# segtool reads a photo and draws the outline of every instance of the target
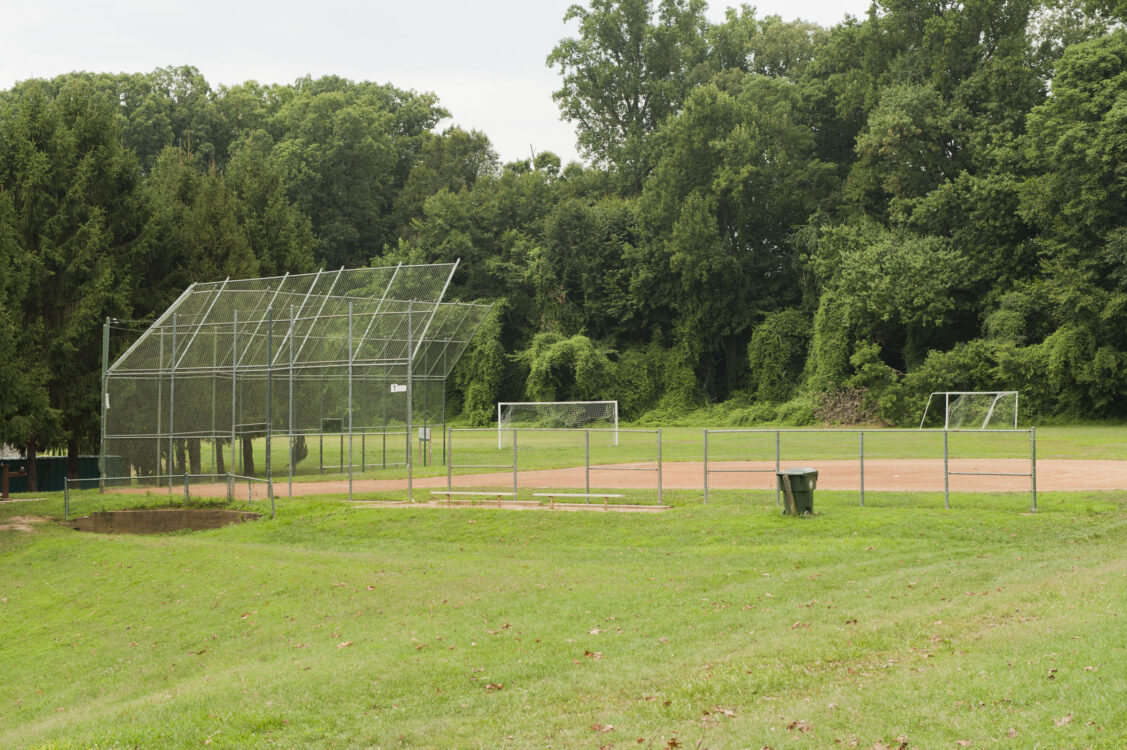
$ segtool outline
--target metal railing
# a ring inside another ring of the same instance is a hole
[[[265,478],[246,476],[233,473],[221,474],[198,474],[184,473],[171,475],[104,477],[95,480],[87,479],[67,479],[64,484],[64,520],[69,520],[71,509],[71,489],[96,489],[90,486],[92,482],[97,483],[97,492],[101,493],[108,489],[123,488],[137,490],[168,489],[169,503],[174,504],[175,498],[179,497],[181,487],[183,500],[186,504],[192,499],[192,484],[213,487],[226,485],[226,501],[231,502],[237,501],[241,486],[245,481],[247,490],[247,502],[255,502],[253,487],[257,485],[265,486],[265,497],[270,503],[271,518],[276,518],[275,497],[272,481]],[[196,497],[215,497],[210,494]]]
[[[723,474],[779,473],[784,461],[802,460],[812,462],[814,468],[831,462],[837,481],[858,492],[860,506],[864,508],[866,487],[866,461],[871,470],[880,469],[886,474],[900,470],[883,480],[881,488],[899,491],[937,491],[940,459],[944,506],[949,509],[953,478],[1002,478],[1027,479],[1032,511],[1037,509],[1036,429],[1009,430],[820,429],[703,429],[703,487],[705,504],[716,487],[711,479]],[[958,492],[1014,491],[1002,482],[962,482]],[[856,470],[856,481],[847,465],[854,462]],[[727,441],[724,449],[717,451],[717,441]],[[872,445],[874,440],[884,443],[874,451]],[[870,450],[866,455],[866,437],[870,438]],[[953,456],[952,441],[959,443]],[[781,502],[776,484],[776,504]]]
[[[582,464],[577,460],[562,470],[583,468],[583,493],[589,504],[592,493],[592,472],[642,472],[655,474],[657,506],[663,504],[662,430],[575,428],[512,428],[501,433],[511,436],[511,460],[505,463],[485,462],[484,433],[494,436],[499,434],[497,428],[449,428],[446,441],[447,493],[454,493],[456,474],[459,470],[492,470],[511,472],[511,494],[515,500],[521,490],[520,471],[560,469],[551,461],[546,467],[543,461],[521,460],[522,450],[547,450],[543,447],[530,447],[528,437],[538,435],[558,436],[561,440],[561,449],[577,449],[581,435],[583,451]],[[642,460],[613,461],[630,448],[622,444],[629,443],[631,436],[654,435],[654,453],[642,455]],[[476,451],[483,457],[481,462],[457,463],[460,443],[464,445],[467,438],[476,432],[484,437]],[[592,435],[610,437],[611,443],[600,456],[608,461],[592,461]],[[507,447],[503,446],[499,450],[509,454]],[[523,442],[519,435],[526,435]],[[493,449],[494,456],[498,449]]]

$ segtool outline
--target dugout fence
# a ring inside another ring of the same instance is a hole
[[[775,491],[777,504],[781,503],[775,480],[777,470],[799,466],[808,466],[819,470],[819,487],[857,492],[859,504],[864,508],[866,491],[913,492],[942,492],[946,509],[951,507],[951,493],[976,492],[1028,492],[1032,510],[1037,509],[1036,428],[1024,430],[940,430],[874,429],[704,429],[703,434],[703,457],[704,503],[708,502],[710,491],[743,487]]]

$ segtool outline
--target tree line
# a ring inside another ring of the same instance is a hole
[[[925,3],[888,0],[829,29],[737,7],[713,24],[702,0],[592,0],[567,11],[578,32],[560,41],[545,61],[561,75],[555,98],[590,165],[564,164],[550,151],[502,165],[485,133],[436,126],[448,115],[434,95],[330,76],[280,85],[211,86],[192,66],[132,74],[76,73],[22,82],[0,96],[0,439],[28,452],[63,448],[73,457],[97,447],[103,319],[152,319],[194,282],[370,264],[463,260],[450,291],[453,297],[499,302],[449,384],[450,411],[475,424],[490,420],[497,400],[617,398],[625,418],[671,419],[702,409],[723,422],[910,421],[932,390],[1021,390],[1024,416],[1071,419],[1127,416],[1127,36],[1118,3],[1009,0]]]

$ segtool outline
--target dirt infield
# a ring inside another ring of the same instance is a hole
[[[1037,462],[1037,487],[1038,491],[1127,490],[1127,461],[1046,459]],[[1031,490],[1028,461],[1015,459],[950,460],[950,490],[954,492],[1023,492]],[[942,459],[918,459],[914,460],[871,460],[864,463],[864,487],[866,491],[917,491],[940,492],[945,488]],[[775,488],[774,462],[726,462],[709,464],[709,489],[771,489]],[[657,471],[637,471],[654,464],[622,464],[591,467],[591,488],[605,489],[657,489]],[[523,471],[517,475],[520,489],[576,489],[585,487],[585,471],[581,468]],[[859,490],[862,481],[857,460],[824,460],[810,464],[819,471],[817,488],[828,490]],[[703,490],[703,474],[701,462],[666,462],[662,468],[662,483],[665,490]],[[512,488],[511,471],[453,476],[454,489]],[[347,493],[347,479],[294,481],[294,496]],[[353,481],[353,495],[406,490],[407,479],[358,479]],[[413,486],[429,498],[429,490],[446,488],[446,476],[416,477]],[[192,495],[202,497],[225,497],[227,489],[225,483],[191,486]],[[288,495],[285,479],[274,482],[277,496]],[[254,498],[265,497],[265,485],[253,487]],[[245,484],[236,488],[237,497],[245,496]]]

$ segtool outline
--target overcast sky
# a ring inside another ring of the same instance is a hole
[[[574,130],[561,120],[551,94],[559,85],[559,72],[545,66],[545,58],[559,40],[576,32],[561,21],[571,0],[484,0],[456,2],[449,0],[324,0],[300,3],[289,0],[178,0],[0,0],[0,90],[31,77],[50,77],[77,70],[104,72],[145,72],[161,66],[194,65],[214,87],[250,81],[288,83],[304,75],[336,74],[355,80],[385,81],[401,88],[435,92],[454,117],[440,124],[482,130],[489,136],[504,161],[527,157],[531,149],[555,151],[565,162],[576,157]],[[767,0],[754,4],[760,17],[777,14],[788,20],[799,18],[831,26],[849,13],[861,18],[869,6],[868,0]],[[714,2],[707,13],[712,20],[722,20],[727,2]]]

